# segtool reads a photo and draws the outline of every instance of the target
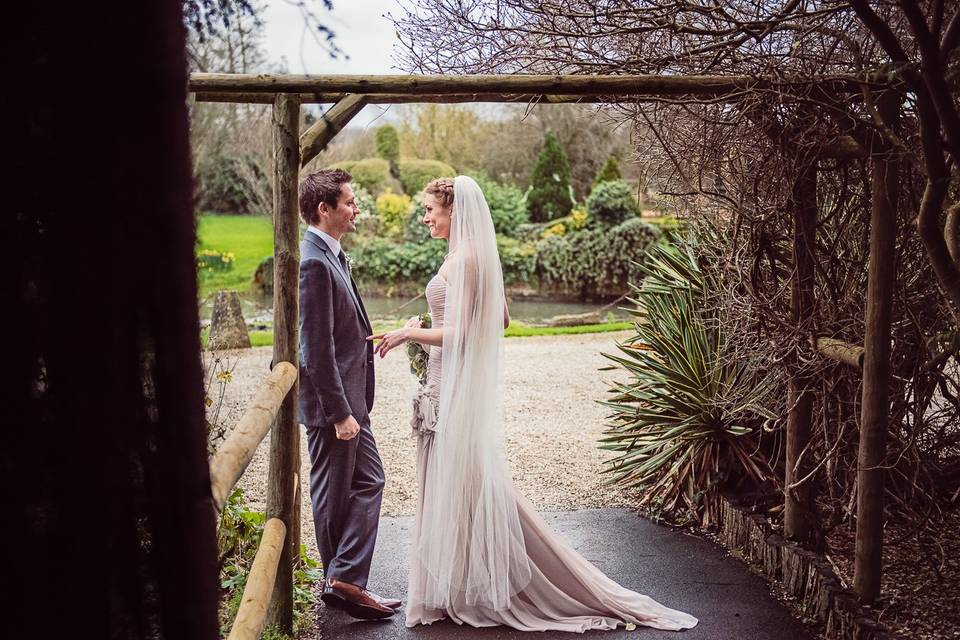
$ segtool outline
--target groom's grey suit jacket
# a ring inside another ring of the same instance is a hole
[[[300,371],[299,404],[302,423],[309,427],[328,427],[352,414],[361,425],[367,422],[374,403],[375,385],[373,343],[365,339],[372,333],[368,316],[355,284],[349,275],[343,273],[338,256],[334,256],[328,245],[317,234],[307,231],[301,244],[300,283]]]

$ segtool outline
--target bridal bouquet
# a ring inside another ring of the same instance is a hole
[[[425,384],[427,372],[427,366],[429,358],[429,353],[425,347],[415,342],[408,342],[406,346],[406,350],[410,361],[410,372],[417,376],[421,386]],[[419,316],[420,328],[431,328],[431,317],[429,313],[424,313]]]

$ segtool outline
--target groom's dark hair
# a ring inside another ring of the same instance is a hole
[[[308,175],[301,183],[299,189],[299,206],[301,218],[309,225],[319,223],[319,215],[316,210],[322,201],[332,207],[336,207],[341,190],[342,184],[352,182],[352,176],[347,171],[340,169],[324,169]]]

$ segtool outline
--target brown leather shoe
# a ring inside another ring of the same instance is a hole
[[[354,618],[366,620],[376,620],[390,617],[396,613],[394,609],[381,603],[373,594],[355,585],[332,578],[328,578],[320,599],[328,606],[338,608],[343,610]]]
[[[403,603],[401,600],[392,598],[386,598],[372,592],[367,592],[372,596],[381,604],[395,610],[400,608]]]

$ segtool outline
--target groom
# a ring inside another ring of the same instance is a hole
[[[312,464],[310,490],[317,541],[326,579],[321,599],[329,606],[340,608],[359,619],[380,619],[392,616],[402,602],[378,596],[365,589],[377,534],[385,476],[368,417],[373,405],[375,380],[372,342],[365,339],[373,332],[340,242],[345,233],[355,231],[355,219],[359,213],[348,173],[339,169],[318,171],[306,177],[300,185],[299,198],[300,215],[308,226],[300,248],[300,368],[299,407],[306,432]]]

